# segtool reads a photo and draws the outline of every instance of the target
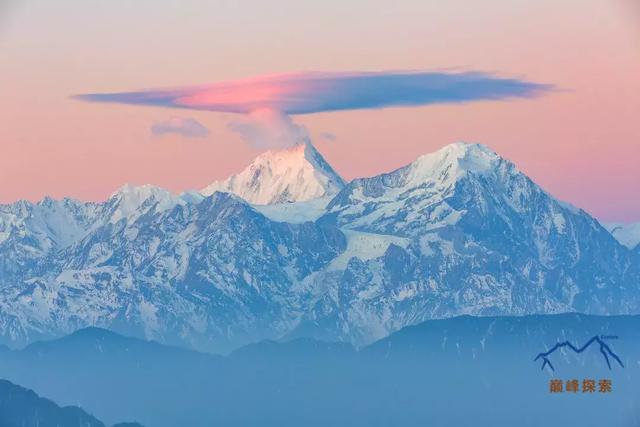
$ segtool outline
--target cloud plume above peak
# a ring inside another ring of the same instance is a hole
[[[363,72],[341,73],[315,72],[268,76],[203,85],[164,89],[151,89],[129,92],[82,94],[74,98],[86,101],[169,107],[232,113],[248,113],[265,110],[276,111],[291,115],[333,111],[418,106],[423,105],[532,97],[551,90],[553,86],[511,78],[503,78],[479,72],[407,71]]]
[[[229,123],[229,128],[240,135],[243,140],[256,149],[281,148],[287,148],[305,142],[310,141],[309,133],[305,127],[296,123],[287,115],[276,110],[264,109],[260,109],[251,112],[247,115],[234,120]]]

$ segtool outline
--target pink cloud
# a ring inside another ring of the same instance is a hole
[[[552,86],[510,78],[503,78],[484,73],[473,72],[411,71],[393,71],[395,72],[302,73],[260,77],[203,85],[164,89],[151,89],[131,92],[90,94],[78,95],[77,99],[87,101],[156,106],[236,113],[248,113],[258,110],[276,110],[288,114],[304,114],[331,111],[380,108],[398,106],[416,106],[432,104],[464,103],[473,101],[527,98],[551,90]]]

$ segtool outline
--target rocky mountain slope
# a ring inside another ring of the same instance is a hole
[[[103,203],[84,203],[70,199],[0,205],[0,341],[13,346],[68,333],[86,326],[98,326],[128,334],[211,351],[228,351],[245,344],[268,338],[307,336],[365,344],[423,320],[467,314],[486,315],[515,315],[575,311],[598,314],[640,313],[640,254],[621,245],[590,214],[554,199],[511,164],[483,145],[457,143],[425,156],[395,171],[345,184],[310,144],[261,156],[246,171],[205,192],[174,195],[153,186],[125,186]]]

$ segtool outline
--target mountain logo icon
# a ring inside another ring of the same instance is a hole
[[[612,369],[611,359],[615,360],[620,367],[624,368],[624,365],[621,359],[604,340],[609,337],[594,336],[586,342],[583,346],[579,347],[568,341],[560,342],[555,345],[548,351],[540,353],[535,357],[534,362],[542,361],[541,371],[548,365],[552,371],[556,371],[550,359],[551,355],[563,348],[567,348],[578,354],[582,353],[593,345],[599,345],[599,350],[603,357],[609,369]]]

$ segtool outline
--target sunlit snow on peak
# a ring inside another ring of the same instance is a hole
[[[253,163],[239,173],[223,181],[216,181],[202,190],[202,194],[208,196],[217,191],[231,192],[251,203],[261,205],[292,202],[307,201],[335,194],[344,186],[344,181],[331,167],[310,143],[303,143],[287,149],[267,151],[256,158]]]

